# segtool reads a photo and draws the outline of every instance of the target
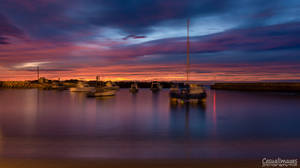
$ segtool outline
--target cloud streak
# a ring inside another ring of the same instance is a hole
[[[56,72],[68,71],[67,77],[84,77],[89,78],[102,71],[112,77],[120,79],[134,78],[134,74],[142,79],[147,79],[160,77],[164,79],[183,79],[180,75],[172,70],[173,65],[180,66],[185,63],[186,43],[186,19],[191,18],[191,56],[192,64],[199,65],[194,67],[194,78],[209,79],[209,75],[213,75],[212,71],[223,62],[231,66],[227,69],[218,69],[225,72],[225,76],[234,76],[233,80],[241,79],[248,74],[254,79],[255,73],[262,78],[258,71],[252,72],[251,69],[255,64],[289,68],[290,73],[280,68],[275,72],[265,68],[261,72],[267,77],[277,78],[286,76],[290,79],[292,74],[298,79],[298,67],[294,72],[288,66],[300,65],[300,10],[299,12],[300,2],[295,0],[280,1],[276,0],[271,2],[259,0],[244,1],[236,0],[225,0],[221,2],[216,0],[190,0],[186,1],[176,0],[142,0],[138,1],[132,0],[125,1],[121,0],[96,0],[0,0],[0,65],[4,71],[0,74],[0,79],[10,78],[9,74],[19,79],[31,76],[28,67],[16,69],[16,67],[29,63],[44,62],[50,63],[41,65],[51,77],[55,77]],[[205,69],[201,67],[207,64],[212,65]],[[241,65],[248,67],[234,70]],[[108,67],[109,71],[104,69],[98,67]],[[128,68],[132,66],[137,66],[140,68]],[[167,65],[162,67],[158,68],[157,65]],[[182,67],[176,71],[183,71]],[[144,74],[152,74],[148,76]]]
[[[3,44],[9,44],[9,37],[20,37],[20,39],[23,35],[23,32],[9,21],[5,16],[0,13],[0,45]]]

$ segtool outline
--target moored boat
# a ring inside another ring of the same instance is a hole
[[[162,88],[162,87],[159,82],[154,81],[154,82],[151,83],[151,88],[149,89],[153,92],[157,92],[161,90]]]
[[[87,96],[90,97],[105,97],[114,96],[116,94],[117,90],[118,89],[113,88],[109,85],[107,85],[107,82],[105,86],[102,86],[102,85],[101,81],[99,86],[99,76],[96,76],[96,87],[92,90],[87,93]]]
[[[60,90],[64,90],[68,88],[62,84],[64,83],[57,82],[53,82],[51,85],[51,89]]]
[[[175,103],[182,102],[180,103],[192,102],[197,103],[203,101],[206,97],[206,93],[203,87],[199,85],[195,84],[186,84],[181,88],[171,88],[170,91],[170,96],[171,102],[177,102]]]
[[[89,87],[89,85],[83,82],[79,82],[76,87],[73,87],[69,89],[71,92],[88,92],[93,90],[95,88],[93,87]]]
[[[114,90],[119,90],[120,87],[113,82],[112,81],[108,81],[106,82],[104,87],[107,89]]]
[[[128,90],[132,93],[137,93],[138,91],[138,87],[137,83],[132,83],[130,89]]]
[[[102,88],[95,88],[95,89],[87,93],[87,96],[90,97],[104,97],[113,96],[115,95],[117,91],[115,90],[108,89]]]

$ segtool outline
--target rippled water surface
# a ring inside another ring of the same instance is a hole
[[[0,157],[7,157],[85,158],[250,158],[273,157],[295,157],[300,156],[300,95],[285,93],[268,93],[221,91],[207,90],[208,96],[205,104],[195,105],[171,105],[168,96],[168,89],[154,95],[149,89],[142,89],[135,95],[130,94],[127,88],[119,90],[116,96],[103,99],[87,98],[84,93],[74,93],[66,91],[45,91],[33,89],[23,90],[15,89],[1,89],[0,94]]]

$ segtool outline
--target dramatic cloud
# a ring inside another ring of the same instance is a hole
[[[141,36],[133,35],[129,35],[125,37],[124,36],[123,40],[127,40],[131,38],[133,39],[137,39],[146,38],[146,36]]]
[[[9,37],[21,37],[23,36],[23,32],[15,26],[11,24],[9,20],[3,15],[2,16],[0,12],[0,45],[3,44],[7,44],[9,43],[8,40]]]
[[[172,79],[177,80],[183,79],[182,72],[184,68],[177,69],[176,66],[181,66],[185,63],[186,43],[186,20],[190,18],[191,61],[194,65],[192,80],[212,80],[217,72],[224,80],[231,76],[233,80],[242,80],[255,79],[255,76],[263,80],[262,73],[267,79],[292,78],[299,79],[298,68],[292,72],[289,67],[295,67],[300,64],[300,2],[296,0],[283,1],[279,0],[270,1],[258,0],[186,0],[138,0],[47,0],[0,0],[0,64],[1,68],[0,79],[30,79],[34,76],[31,71],[34,66],[40,65],[47,77],[55,77],[59,74],[64,74],[66,78],[91,78],[102,71],[113,79],[143,79],[160,78],[164,80]],[[258,65],[261,69],[261,75],[258,70],[252,71],[252,67]],[[206,69],[200,68],[209,64]],[[60,73],[68,70],[68,74]],[[139,68],[129,68],[133,66]]]

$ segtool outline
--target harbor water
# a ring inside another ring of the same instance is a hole
[[[291,93],[249,92],[207,90],[208,97],[203,104],[170,104],[168,90],[163,90],[157,93],[153,93],[148,89],[140,89],[137,94],[131,94],[128,89],[120,89],[116,96],[104,98],[89,98],[83,93],[77,93],[66,91],[27,89],[0,89],[0,157],[35,158],[85,158],[89,159],[122,158],[145,159],[175,158],[204,159],[210,158],[215,159],[239,158],[252,159],[267,157],[300,157],[300,95]]]

